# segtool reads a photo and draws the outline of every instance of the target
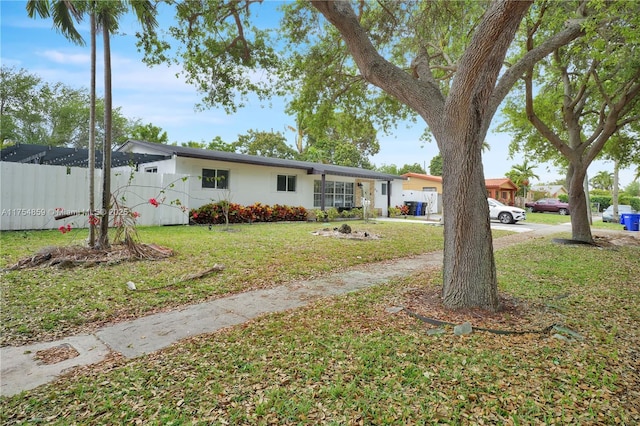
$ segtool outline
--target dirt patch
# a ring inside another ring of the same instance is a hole
[[[101,250],[78,246],[73,246],[59,247],[51,246],[43,248],[34,255],[20,260],[15,264],[7,268],[7,270],[28,269],[26,268],[43,267],[71,268],[78,266],[90,267],[101,263],[112,264],[116,264],[124,261],[141,260],[141,259],[152,260],[164,259],[173,255],[173,250],[152,244],[113,244],[109,249]]]
[[[640,235],[638,236],[633,235],[624,233],[618,233],[614,235],[602,235],[594,236],[594,241],[597,246],[604,247],[610,247],[633,246],[640,246]]]
[[[72,346],[65,343],[65,344],[42,350],[36,352],[34,359],[38,360],[47,365],[55,364],[79,356],[79,352]]]
[[[341,232],[339,227],[333,228],[325,228],[321,230],[312,232],[313,235],[321,236],[326,237],[331,237],[343,239],[360,240],[377,240],[381,238],[379,235],[366,231],[351,230],[351,232]]]

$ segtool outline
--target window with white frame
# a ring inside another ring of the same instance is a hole
[[[354,207],[354,182],[343,182],[325,181],[325,207],[348,207],[346,208]],[[322,195],[322,180],[314,180],[314,207],[321,207]]]
[[[277,175],[277,191],[282,192],[296,192],[296,175]]]
[[[229,185],[229,170],[211,169],[202,169],[202,188],[224,189],[228,189]]]
[[[158,173],[158,169],[157,166],[152,166],[154,167],[145,167],[144,170],[147,173]]]

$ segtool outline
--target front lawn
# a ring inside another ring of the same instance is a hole
[[[168,247],[175,251],[175,255],[165,260],[126,262],[116,264],[69,268],[38,268],[3,272],[1,311],[2,345],[47,340],[76,333],[109,322],[137,317],[154,312],[249,290],[271,287],[296,279],[303,279],[341,270],[351,266],[442,250],[443,236],[441,227],[384,222],[380,223],[348,222],[354,231],[366,231],[381,238],[367,241],[349,240],[313,235],[312,232],[341,225],[314,223],[283,223],[247,225],[215,226],[211,231],[205,226],[148,227],[138,229],[142,241]],[[6,267],[46,246],[65,246],[83,244],[87,237],[87,230],[75,230],[65,234],[56,231],[0,232],[1,259],[0,267]],[[225,265],[225,271],[200,279],[179,282],[187,276],[211,268],[216,264]],[[139,289],[133,293],[126,287],[130,280]],[[502,230],[495,235],[505,235]]]
[[[549,224],[551,225],[562,224],[571,222],[571,217],[568,215],[560,215],[556,213],[538,213],[526,212],[526,220],[524,223],[530,222],[531,223]]]
[[[449,328],[443,335],[427,335],[432,326],[387,308],[409,303],[416,291],[438,290],[440,272],[436,269],[364,291],[326,300],[302,309],[268,315],[237,327],[187,340],[160,352],[130,360],[116,359],[85,368],[50,385],[9,398],[2,398],[1,423],[96,424],[300,425],[305,424],[351,425],[494,424],[639,424],[640,378],[638,372],[640,276],[639,247],[600,248],[552,244],[551,238],[539,238],[496,252],[501,291],[524,306],[536,308],[543,316],[552,315],[585,339],[568,341],[552,338],[551,334],[497,335],[478,331],[466,337],[454,336]],[[409,227],[411,233],[430,233],[432,229]],[[474,327],[480,319],[471,317]]]

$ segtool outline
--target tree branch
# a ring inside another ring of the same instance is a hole
[[[548,140],[567,158],[571,155],[571,151],[561,138],[546,125],[536,114],[534,108],[532,82],[532,69],[524,75],[525,87],[525,107],[527,118],[530,122],[540,133],[544,137]]]
[[[383,58],[374,47],[366,32],[360,24],[350,4],[344,1],[312,0],[311,4],[340,32],[344,41],[360,71],[366,80],[382,89],[413,109],[418,110],[415,106],[420,106],[420,110],[427,111],[427,116],[423,117],[427,123],[433,123],[440,119],[444,98],[438,87],[421,80],[417,80]],[[416,83],[422,90],[416,90]],[[427,108],[427,104],[432,106]]]
[[[584,35],[582,28],[582,23],[584,19],[572,20],[565,29],[548,39],[539,46],[529,51],[519,60],[505,72],[499,80],[493,92],[489,108],[493,116],[508,93],[518,80],[536,63],[551,53],[558,48]]]

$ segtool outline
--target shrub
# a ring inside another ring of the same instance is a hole
[[[334,220],[340,216],[340,214],[336,208],[334,207],[332,207],[328,209],[326,213],[329,220]]]
[[[327,218],[327,212],[324,211],[319,209],[314,210],[314,212],[316,219],[316,221],[325,221]]]
[[[636,211],[640,212],[640,197],[630,197],[626,195],[621,195],[619,201],[620,199],[619,204],[624,204],[631,205],[632,209]]]
[[[612,203],[612,199],[610,195],[592,195],[592,193],[590,193],[590,199],[591,203],[598,203],[600,207],[601,212],[602,211],[606,210]]]
[[[287,221],[305,221],[307,217],[307,210],[303,207],[295,207],[280,205],[269,206],[258,203],[246,207],[235,203],[228,203],[228,213],[229,223],[243,223],[264,222]],[[219,202],[207,204],[195,209],[191,209],[189,213],[190,223],[201,224],[222,224],[226,223],[225,214],[226,201],[219,201]]]

